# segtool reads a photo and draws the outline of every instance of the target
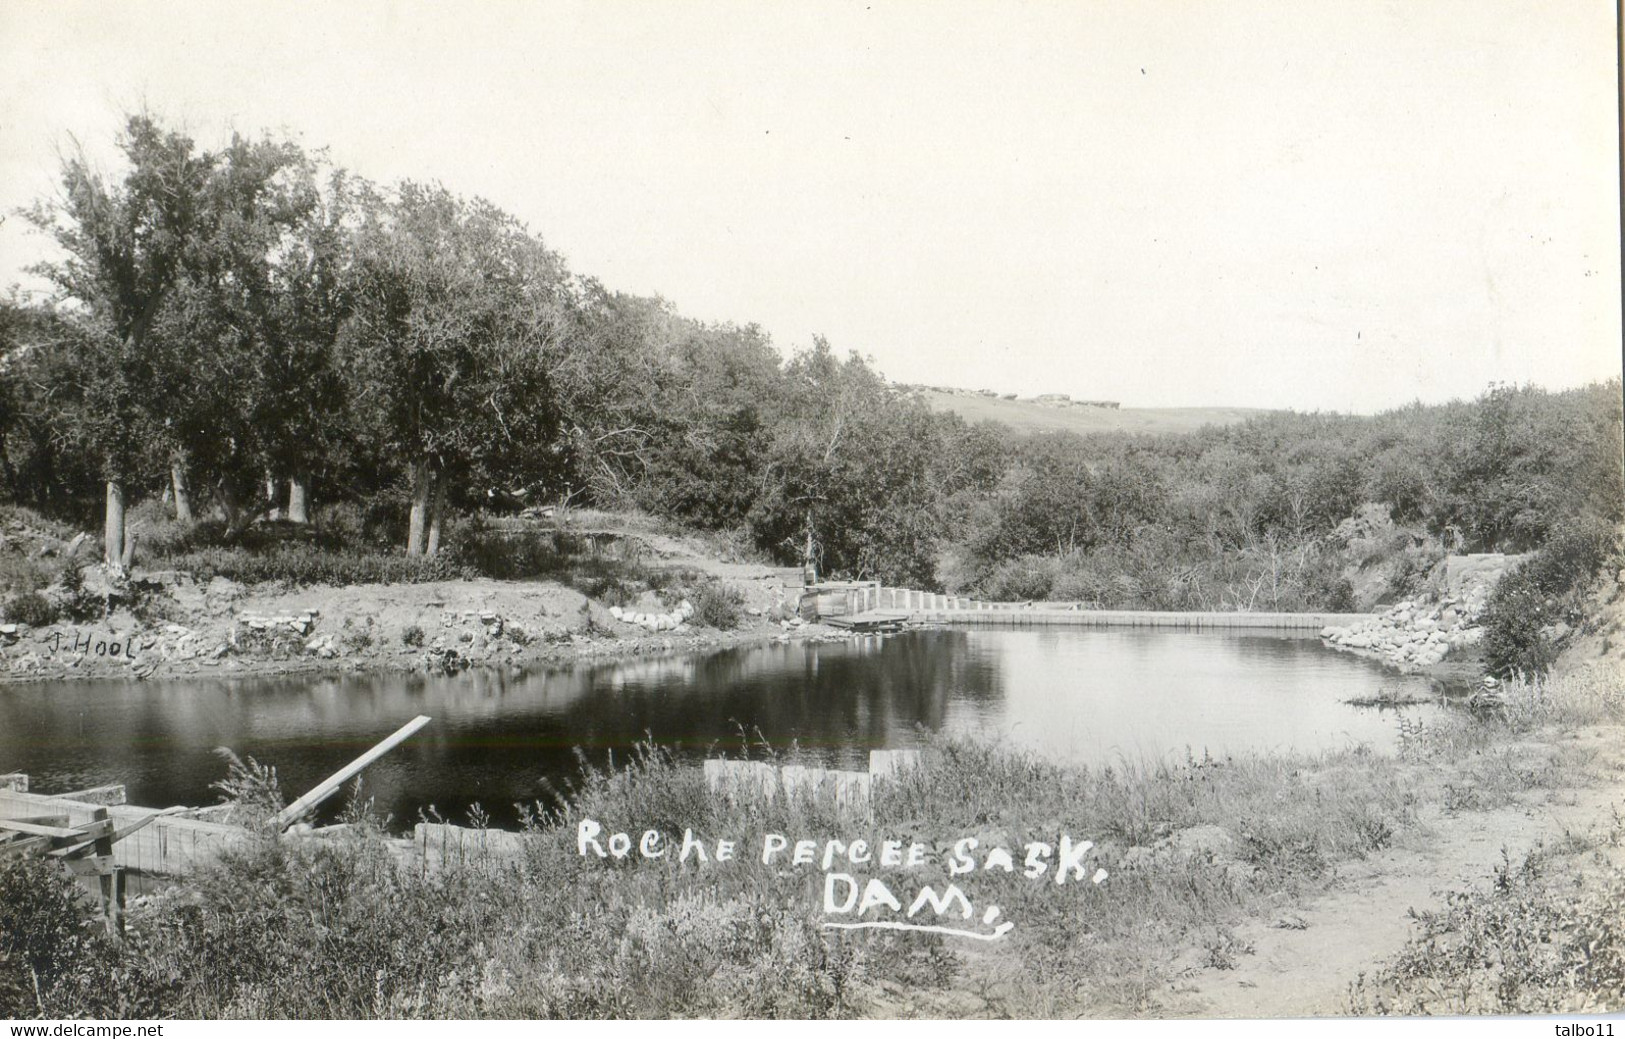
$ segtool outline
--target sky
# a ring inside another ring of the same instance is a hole
[[[760,324],[787,353],[823,334],[838,351],[858,350],[896,381],[1119,401],[1128,406],[1250,406],[1363,412],[1478,395],[1494,381],[1566,387],[1620,374],[1621,290],[1614,5],[1606,0],[906,0],[902,2],[653,0],[282,3],[0,1],[0,207],[7,213],[53,191],[59,156],[76,141],[108,162],[122,113],[143,106],[213,147],[235,130],[286,132],[374,181],[437,180],[458,193],[483,196],[524,220],[577,270],[621,291],[664,297],[695,319]],[[51,247],[11,214],[0,227],[0,286],[39,284],[23,270]]]

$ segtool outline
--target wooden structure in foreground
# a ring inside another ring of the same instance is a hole
[[[111,823],[112,844],[106,853],[111,867],[162,875],[176,875],[196,864],[213,860],[224,850],[246,842],[250,834],[244,827],[187,817],[185,808],[154,809],[125,805],[121,795],[116,803],[100,803],[79,799],[79,794],[47,795],[0,788],[0,834],[22,832],[11,824],[42,819],[56,819],[55,829],[88,832],[103,817]],[[38,844],[26,849],[15,836],[0,845],[0,854],[39,850]],[[75,843],[65,836],[59,843],[46,851],[58,851]]]
[[[0,859],[10,855],[38,855],[60,860],[76,875],[92,878],[111,927],[121,918],[123,874],[126,869],[154,875],[179,875],[255,838],[248,827],[196,818],[201,809],[177,807],[156,810],[126,805],[126,789],[120,784],[50,795],[31,792],[26,774],[0,774]],[[418,716],[308,792],[270,820],[273,831],[284,829],[315,808],[352,777],[430,722],[429,717]]]
[[[13,856],[33,856],[57,860],[95,896],[110,932],[122,932],[126,870],[136,868],[151,872],[174,872],[200,859],[200,846],[215,852],[248,835],[242,829],[177,818],[180,809],[151,810],[125,806],[123,786],[100,787],[53,796],[29,793],[26,775],[10,774],[0,791],[0,859]]]

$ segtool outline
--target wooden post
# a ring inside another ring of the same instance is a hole
[[[97,807],[92,814],[93,823],[102,825],[102,833],[94,842],[92,853],[97,864],[96,871],[101,905],[109,934],[115,937],[122,935],[123,923],[116,870],[113,864],[113,837],[110,813],[106,807]]]
[[[330,776],[275,816],[270,821],[273,828],[279,830],[287,827],[332,795],[347,781],[377,759],[402,742],[431,721],[430,717],[420,715],[360,756]]]

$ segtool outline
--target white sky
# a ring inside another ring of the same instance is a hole
[[[1480,393],[1493,380],[1564,387],[1621,370],[1619,201],[1613,4],[1605,0],[1173,0],[774,2],[148,3],[0,1],[0,205],[8,210],[51,190],[57,153],[71,132],[96,151],[110,143],[124,110],[145,103],[212,146],[229,130],[286,129],[372,179],[433,178],[519,214],[578,270],[621,290],[665,296],[692,317],[761,323],[786,352],[820,332],[903,381],[1120,400],[1129,405],[1245,405],[1362,411]],[[46,245],[13,216],[0,226],[0,285],[18,282]]]

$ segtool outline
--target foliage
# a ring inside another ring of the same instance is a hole
[[[618,293],[575,273],[530,230],[491,203],[418,182],[379,187],[282,138],[239,136],[208,150],[143,113],[126,121],[120,168],[106,175],[74,156],[62,163],[63,196],[29,211],[62,248],[63,259],[42,268],[61,296],[49,304],[0,299],[0,465],[8,498],[74,523],[96,523],[109,477],[131,492],[143,556],[261,579],[315,580],[313,572],[410,579],[417,569],[328,562],[302,567],[253,538],[291,478],[320,498],[315,546],[330,553],[453,553],[452,571],[522,579],[580,574],[565,547],[457,523],[453,515],[513,512],[532,505],[640,507],[657,518],[724,532],[783,565],[814,564],[822,575],[1001,598],[1056,598],[1159,609],[1347,609],[1372,551],[1339,541],[1340,524],[1372,507],[1391,515],[1402,534],[1377,553],[1418,555],[1361,598],[1406,591],[1427,552],[1536,550],[1581,522],[1619,523],[1625,494],[1618,381],[1558,393],[1496,385],[1478,399],[1367,416],[1279,413],[1183,435],[1017,435],[940,412],[820,337],[785,359],[760,327],[688,319],[665,300]],[[190,485],[201,523],[172,522],[157,495]],[[1525,638],[1507,653],[1534,652]]]
[[[708,581],[697,586],[691,594],[695,610],[694,619],[698,624],[722,630],[731,630],[739,626],[744,598],[738,588],[715,581]]]
[[[1625,871],[1608,865],[1598,870],[1590,861],[1583,870],[1563,855],[1587,849],[1585,839],[1570,839],[1569,847],[1537,848],[1516,865],[1505,854],[1490,891],[1452,891],[1443,910],[1416,913],[1420,932],[1392,962],[1370,977],[1362,975],[1351,988],[1350,1005],[1354,1013],[1386,1015],[1544,1014],[1616,1010],[1625,1000]]]
[[[1546,630],[1559,623],[1574,627],[1583,622],[1583,598],[1597,573],[1607,562],[1617,562],[1620,549],[1616,528],[1599,517],[1560,521],[1541,551],[1501,579],[1487,603],[1484,619],[1484,651],[1488,671],[1502,677],[1522,676],[1533,679],[1543,676],[1555,661],[1559,649]]]
[[[238,548],[208,548],[164,558],[163,566],[194,573],[201,581],[221,577],[247,584],[281,582],[292,586],[411,583],[429,583],[473,576],[470,571],[444,555],[428,558],[401,556],[386,552],[357,550],[315,551],[294,544],[261,551]]]
[[[61,612],[59,607],[37,591],[30,591],[14,595],[6,599],[0,611],[6,622],[27,625],[31,627],[45,627],[55,623]]]
[[[100,1010],[113,1011],[121,1005],[96,983],[109,977],[115,953],[104,934],[86,920],[90,910],[71,878],[55,860],[16,855],[0,858],[0,1016],[13,1019],[78,1016]]]

